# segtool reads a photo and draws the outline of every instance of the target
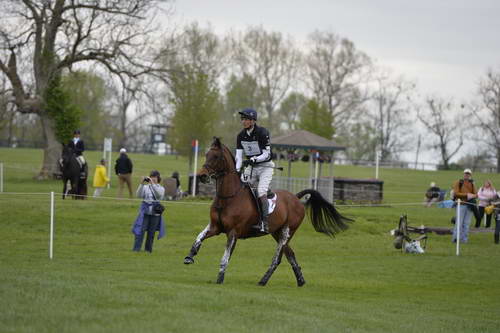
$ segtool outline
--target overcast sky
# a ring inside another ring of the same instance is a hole
[[[404,75],[408,79],[415,80],[422,94],[438,93],[444,97],[455,97],[458,101],[470,99],[475,92],[479,77],[483,75],[488,67],[500,68],[500,1],[488,0],[465,1],[461,0],[419,0],[415,1],[399,0],[258,0],[247,1],[227,0],[177,0],[174,5],[176,18],[184,23],[197,21],[203,26],[210,23],[216,32],[223,34],[230,29],[243,30],[250,25],[262,25],[267,29],[288,34],[298,41],[304,40],[309,33],[315,30],[330,30],[353,41],[358,48],[366,53],[379,64],[393,69],[395,73]]]

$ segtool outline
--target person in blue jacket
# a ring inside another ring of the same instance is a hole
[[[165,191],[164,187],[160,184],[161,180],[160,173],[154,169],[148,177],[144,177],[136,192],[137,196],[143,199],[139,211],[139,213],[132,227],[132,232],[135,236],[133,251],[140,251],[141,249],[145,233],[146,235],[145,250],[151,253],[153,248],[153,244],[155,232],[159,230],[158,239],[161,239],[165,234],[165,224],[161,215],[154,208],[156,203],[163,199]]]

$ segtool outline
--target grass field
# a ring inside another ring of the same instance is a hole
[[[214,284],[226,239],[223,235],[205,241],[194,265],[185,266],[182,262],[196,236],[208,222],[209,202],[190,200],[166,203],[167,237],[155,243],[153,254],[131,252],[133,237],[130,231],[140,200],[116,200],[115,178],[112,188],[104,192],[105,198],[77,201],[56,199],[56,223],[54,259],[48,259],[49,211],[49,191],[61,192],[62,184],[56,181],[36,182],[32,178],[41,163],[42,150],[0,149],[0,162],[4,163],[5,193],[0,195],[0,222],[2,245],[0,252],[0,332],[261,332],[500,332],[500,246],[493,244],[493,233],[474,233],[461,249],[461,256],[457,257],[450,236],[430,235],[426,253],[422,255],[403,254],[393,248],[389,230],[395,227],[400,214],[408,213],[410,225],[449,226],[452,210],[417,206],[431,180],[446,188],[461,172],[438,172],[392,169],[381,169],[380,175],[384,182],[385,207],[338,207],[342,213],[357,220],[349,230],[333,240],[315,231],[307,220],[291,242],[307,283],[303,288],[297,288],[291,267],[284,260],[266,287],[256,286],[271,261],[275,245],[270,237],[239,241],[227,270],[225,284]],[[135,180],[155,167],[165,176],[177,169],[183,175],[182,184],[186,184],[187,161],[182,158],[130,154],[135,166]],[[373,168],[335,166],[335,174],[339,176],[366,178],[373,177]],[[495,174],[473,174],[478,183],[489,177],[500,188],[500,176]],[[304,176],[308,174],[307,164],[295,163],[293,176]],[[91,167],[97,163],[101,153],[89,151],[86,155]]]

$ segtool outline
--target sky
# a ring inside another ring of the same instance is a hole
[[[453,98],[459,103],[470,101],[476,94],[478,81],[485,73],[488,68],[500,69],[500,1],[488,0],[465,1],[461,0],[420,0],[416,1],[398,0],[255,0],[249,1],[227,0],[177,0],[174,5],[175,16],[179,23],[199,22],[203,26],[210,24],[217,33],[224,34],[230,30],[244,30],[249,26],[261,25],[267,30],[278,31],[291,36],[298,42],[305,40],[308,34],[316,30],[332,31],[353,41],[358,49],[364,52],[383,67],[390,68],[394,74],[401,75],[406,79],[416,82],[419,94],[423,96],[436,95],[448,98]]]

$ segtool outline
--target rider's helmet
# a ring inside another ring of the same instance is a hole
[[[243,110],[238,112],[241,116],[257,121],[257,113],[254,109],[248,108],[247,108]]]
[[[76,135],[76,134],[80,134],[80,130],[76,129],[78,130],[75,130],[73,134]]]

